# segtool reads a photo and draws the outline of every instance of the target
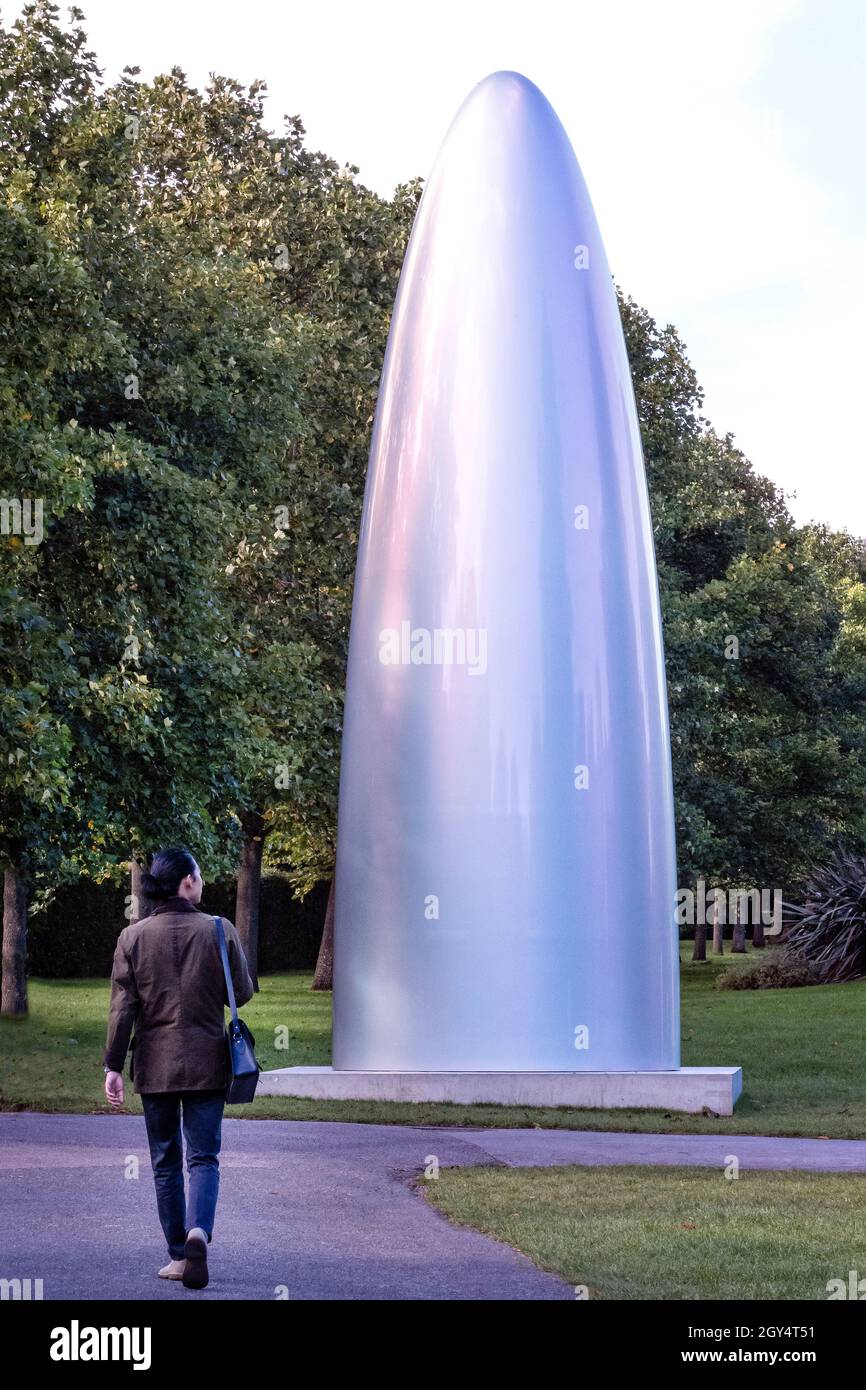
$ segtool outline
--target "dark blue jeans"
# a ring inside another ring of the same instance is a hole
[[[156,1191],[158,1214],[172,1259],[183,1259],[187,1232],[194,1227],[202,1228],[211,1242],[219,1187],[219,1153],[221,1145],[221,1128],[226,1092],[224,1088],[220,1090],[198,1090],[141,1094]],[[181,1133],[181,1107],[183,1134],[186,1141],[189,1196],[185,1198]]]

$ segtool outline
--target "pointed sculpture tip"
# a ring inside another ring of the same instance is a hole
[[[532,86],[535,86],[524,74],[512,69],[498,69],[488,74],[478,85],[486,83],[502,83],[515,82]]]
[[[541,95],[540,90],[530,79],[516,70],[500,69],[489,74],[476,84],[475,91],[491,91],[496,94],[505,94],[512,95],[516,92],[521,92],[527,95]]]
[[[498,122],[506,118],[524,121],[532,111],[542,114],[544,118],[557,120],[555,113],[541,90],[525,75],[514,70],[502,69],[490,73],[475,84],[468,93],[454,116],[439,151],[439,161],[453,136],[461,129],[470,113],[485,120]]]
[[[470,109],[485,110],[491,114],[498,111],[524,117],[533,111],[544,114],[548,117],[555,114],[548,99],[539,87],[522,73],[514,70],[503,69],[492,72],[478,82],[468,94],[458,115]]]

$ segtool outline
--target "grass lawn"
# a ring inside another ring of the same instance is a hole
[[[227,1114],[238,1117],[353,1120],[366,1122],[491,1126],[528,1126],[668,1132],[765,1133],[859,1138],[866,1135],[863,1022],[866,1011],[866,982],[776,991],[719,991],[712,986],[720,969],[738,969],[744,958],[716,960],[701,966],[690,964],[690,947],[683,952],[682,989],[683,1065],[742,1065],[745,1090],[733,1117],[688,1116],[658,1111],[613,1111],[366,1102],[329,1102],[262,1097],[249,1106],[230,1107]],[[0,1108],[82,1112],[110,1111],[103,1094],[101,1060],[105,1038],[109,989],[107,980],[29,980],[29,1015],[23,1020],[0,1019]],[[310,991],[310,971],[262,977],[260,991],[242,1012],[256,1038],[257,1055],[264,1068],[330,1062],[331,996]],[[140,1114],[140,1103],[127,1080],[127,1109]],[[289,1049],[279,1050],[274,1042],[281,1027],[289,1029]]]
[[[847,1287],[851,1269],[866,1277],[866,1175],[742,1171],[738,1180],[726,1180],[721,1170],[653,1167],[568,1168],[487,1168],[443,1169],[438,1180],[417,1180],[431,1204],[453,1219],[517,1247],[538,1265],[587,1290],[581,1296],[605,1300],[827,1300],[829,1280],[842,1279]]]

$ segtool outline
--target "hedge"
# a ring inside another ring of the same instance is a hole
[[[83,881],[57,893],[49,907],[31,917],[28,924],[28,974],[37,978],[109,977],[117,936],[126,924],[125,911],[127,887]],[[263,877],[261,889],[259,953],[259,974],[314,968],[320,944],[330,884],[320,882],[302,902],[293,898],[288,880],[279,874]],[[235,920],[236,884],[232,882],[206,884],[201,908]]]

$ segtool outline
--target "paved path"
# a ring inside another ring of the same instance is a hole
[[[680,1164],[721,1167],[735,1153],[742,1167],[866,1171],[866,1141],[831,1141],[731,1136],[626,1134],[541,1130],[466,1130],[321,1122],[224,1120],[220,1194],[207,1289],[193,1294],[155,1274],[167,1256],[158,1223],[143,1119],[138,1116],[49,1115],[23,1112],[0,1115],[0,1278],[42,1278],[45,1299],[272,1299],[281,1285],[292,1300],[528,1300],[573,1299],[573,1289],[508,1246],[452,1224],[407,1185],[433,1155],[441,1165]],[[138,1181],[124,1176],[138,1159]]]
[[[677,1165],[723,1167],[733,1154],[745,1169],[801,1169],[817,1171],[866,1172],[866,1140],[831,1140],[733,1135],[692,1135],[544,1130],[505,1130],[461,1131],[468,1143],[476,1142],[491,1158],[512,1166],[536,1166],[566,1164],[595,1165]]]

